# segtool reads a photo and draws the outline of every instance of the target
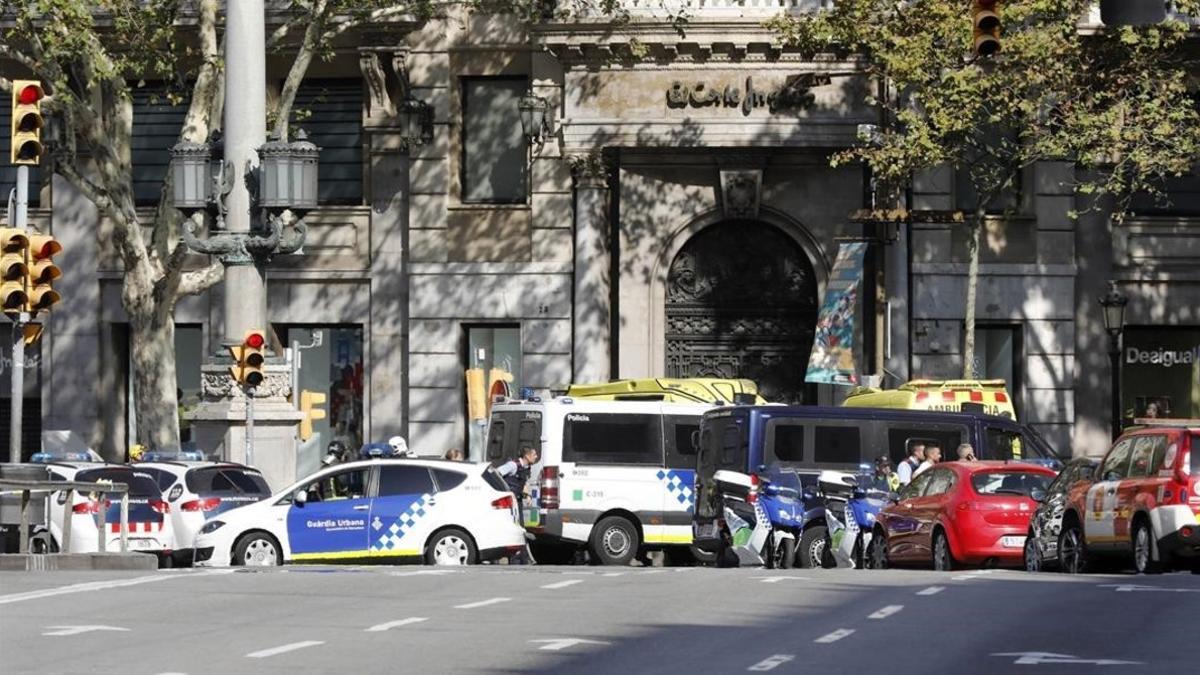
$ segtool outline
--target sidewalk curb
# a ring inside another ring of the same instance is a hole
[[[143,553],[82,553],[80,554],[0,554],[0,571],[76,571],[99,570],[155,570],[159,566],[155,556]]]

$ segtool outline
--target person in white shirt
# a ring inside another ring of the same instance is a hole
[[[935,444],[929,444],[925,449],[925,461],[913,472],[912,477],[914,479],[941,461],[941,448]]]
[[[912,442],[909,449],[910,453],[908,457],[899,464],[896,472],[901,485],[906,485],[912,480],[914,472],[920,467],[925,458],[925,444],[922,442]]]

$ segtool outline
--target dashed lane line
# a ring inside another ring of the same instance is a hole
[[[484,600],[455,606],[454,609],[472,609],[507,602],[511,600],[511,598],[505,597],[497,597]]]
[[[214,570],[206,572],[184,575],[171,575],[157,574],[150,576],[144,576],[120,580],[88,582],[59,587],[0,596],[0,605],[40,599],[62,595],[111,589],[194,577],[229,573],[225,570]]]
[[[568,587],[577,584],[582,583],[583,579],[570,579],[541,586],[542,589],[549,589],[554,590]]]
[[[601,576],[606,577],[615,577],[622,576],[626,573],[624,572],[611,572],[607,573],[601,574]]]
[[[853,629],[840,628],[813,641],[816,643],[827,644],[835,642],[845,638],[857,632]]]
[[[324,641],[301,641],[287,644],[246,654],[245,658],[267,658],[281,654],[305,648],[324,644]]]
[[[786,580],[808,580],[808,577],[788,576],[774,576],[770,577],[752,577],[761,580],[761,583],[777,583]]]
[[[903,609],[904,605],[890,605],[884,607],[868,616],[871,619],[884,619],[898,612]]]
[[[795,659],[795,655],[787,654],[775,654],[749,667],[748,671],[762,672],[772,670],[780,665],[791,661]]]
[[[428,620],[428,618],[422,617],[409,617],[407,618],[378,624],[365,629],[365,632],[381,632],[407,625],[423,622]]]
[[[939,593],[945,589],[941,586],[931,586],[920,591],[916,593],[916,595],[925,596],[930,596]]]

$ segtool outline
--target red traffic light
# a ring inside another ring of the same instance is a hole
[[[20,90],[18,97],[19,103],[26,105],[35,103],[40,100],[43,96],[41,88],[35,85],[29,85]]]
[[[265,343],[265,338],[262,333],[252,332],[245,337],[245,345],[253,349],[261,349]]]

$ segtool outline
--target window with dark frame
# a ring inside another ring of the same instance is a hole
[[[383,497],[401,495],[413,495],[430,494],[435,492],[433,481],[428,468],[415,466],[401,466],[383,465],[380,469],[378,496]]]
[[[611,414],[568,414],[564,420],[563,461],[591,464],[621,464],[660,465],[664,461],[662,442],[661,417],[657,415]]]
[[[303,81],[297,91],[292,111],[292,128],[304,130],[310,141],[320,148],[318,171],[318,200],[320,204],[361,205],[364,199],[363,178],[364,172],[362,138],[363,84],[362,79],[311,79]]]
[[[528,79],[524,77],[466,77],[462,80],[462,134],[461,201],[465,203],[492,204],[525,204],[528,192],[528,150],[522,127],[518,103],[528,87]]]
[[[700,418],[690,417],[668,416],[664,419],[667,426],[665,438],[667,444],[666,453],[666,463],[668,468],[681,469],[695,469],[697,465],[696,449],[693,444],[693,435],[699,431],[700,425]]]
[[[767,457],[768,464],[776,462],[799,463],[804,461],[805,424],[790,423],[780,420],[771,422],[770,430],[772,439]]]
[[[840,426],[815,426],[814,431],[814,463],[819,464],[859,464],[862,459],[862,446],[860,440],[860,431],[858,427]]]
[[[179,141],[190,103],[186,98],[177,104],[173,104],[167,97],[167,89],[161,82],[132,90],[132,113],[131,146],[132,186],[136,205],[144,206],[158,204],[170,162],[170,148]]]

